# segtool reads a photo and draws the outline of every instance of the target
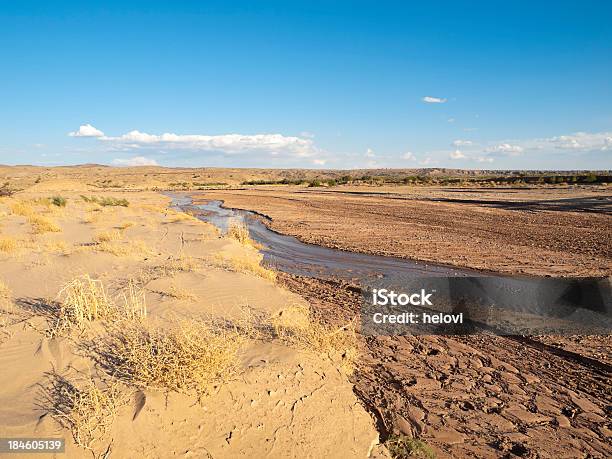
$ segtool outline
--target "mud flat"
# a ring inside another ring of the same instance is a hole
[[[583,187],[520,189],[500,189],[413,187],[380,188],[374,187],[339,187],[322,190],[300,187],[262,187],[242,190],[211,191],[204,194],[207,199],[224,200],[225,206],[256,211],[271,218],[265,223],[274,230],[296,237],[305,242],[356,252],[392,256],[504,273],[561,276],[604,276],[612,273],[612,192],[609,187]]]

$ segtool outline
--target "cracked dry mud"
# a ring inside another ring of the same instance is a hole
[[[610,365],[589,355],[593,346],[609,350],[610,337],[550,337],[535,339],[480,335],[476,336],[429,336],[361,337],[363,360],[353,379],[356,393],[374,417],[383,436],[400,433],[425,440],[435,451],[438,457],[517,457],[540,458],[578,457],[608,457],[612,456],[610,414],[611,399],[609,379],[612,373]],[[360,300],[354,286],[342,282],[326,281],[283,275],[284,285],[308,298],[318,315],[332,321],[342,321],[354,316]]]

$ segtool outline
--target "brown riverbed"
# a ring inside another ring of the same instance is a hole
[[[612,190],[608,187],[592,187],[517,189],[504,189],[399,187],[393,188],[361,187],[345,188],[264,187],[248,189],[205,192],[206,198],[223,200],[226,206],[257,211],[271,218],[267,224],[274,230],[297,237],[302,241],[350,251],[407,258],[506,273],[563,276],[598,276],[612,274]]]

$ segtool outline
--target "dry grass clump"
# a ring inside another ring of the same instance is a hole
[[[135,225],[135,223],[130,221],[126,221],[118,225],[117,228],[120,230],[125,230]]]
[[[261,265],[258,259],[244,255],[242,256],[217,254],[215,257],[215,262],[222,267],[233,271],[253,274],[273,282],[276,280],[276,274],[273,270],[268,269]]]
[[[123,236],[121,232],[117,230],[106,231],[98,232],[94,237],[94,241],[99,243],[104,242],[116,241],[121,240]]]
[[[239,220],[231,220],[228,226],[228,229],[226,234],[228,238],[234,239],[244,245],[253,245],[253,242],[250,237],[248,227],[243,221]]]
[[[10,209],[13,214],[21,216],[28,217],[34,214],[34,209],[31,202],[23,201],[18,201],[10,204]]]
[[[244,341],[237,332],[213,326],[203,320],[191,319],[179,322],[171,328],[147,328],[144,323],[128,322],[112,334],[98,353],[106,367],[115,376],[144,387],[184,392],[194,391],[200,395],[208,394],[215,385],[225,382],[235,374],[239,367],[238,351]]]
[[[129,398],[117,382],[110,383],[104,388],[98,387],[92,379],[78,383],[74,383],[60,376],[55,376],[45,394],[44,406],[58,423],[71,431],[75,443],[84,448],[92,450],[96,443],[100,442],[111,428],[120,407],[126,404]]]
[[[129,201],[123,198],[105,197],[90,196],[80,195],[84,202],[90,203],[94,203],[103,206],[114,206],[129,207]]]
[[[200,267],[200,263],[196,259],[191,256],[186,256],[182,254],[177,257],[170,258],[163,266],[163,267],[169,274],[173,274],[177,272],[192,272],[198,270]]]
[[[49,241],[45,242],[43,246],[43,250],[46,251],[56,253],[68,254],[69,250],[69,246],[66,242],[62,240],[56,241]]]
[[[190,214],[185,212],[180,212],[169,209],[164,210],[168,213],[170,223],[174,223],[182,221],[199,221],[197,218]]]
[[[66,284],[60,291],[57,296],[59,303],[59,308],[57,315],[57,321],[51,329],[55,332],[60,332],[64,330],[69,330],[73,328],[83,329],[88,323],[96,320],[110,317],[116,312],[116,308],[108,296],[101,281],[92,279],[87,275],[76,278]]]
[[[132,320],[146,317],[147,311],[143,292],[136,289],[131,281],[128,287],[128,291],[123,293],[124,304],[120,306],[110,299],[101,281],[90,278],[88,274],[74,279],[66,284],[57,295],[58,303],[58,308],[55,312],[55,322],[52,326],[50,332],[54,335],[74,329],[84,330],[89,323],[99,320]]]
[[[97,245],[93,246],[96,250],[118,256],[142,255],[143,256],[153,254],[152,250],[148,247],[144,241],[136,240],[132,240],[128,241],[109,241],[99,242]]]
[[[34,233],[39,234],[49,232],[61,232],[61,228],[54,222],[49,218],[38,215],[30,215],[28,218],[28,222],[32,225]]]
[[[129,320],[139,320],[145,318],[147,315],[147,310],[146,299],[144,290],[137,287],[135,281],[133,279],[129,280],[127,289],[122,293],[123,301],[123,317]]]
[[[280,311],[280,312],[270,318],[270,322],[278,338],[287,343],[299,346],[320,354],[325,354],[333,361],[340,361],[342,369],[350,373],[353,369],[358,353],[358,346],[354,323],[349,323],[340,327],[327,325],[311,315],[308,306],[294,305]]]
[[[10,253],[15,251],[21,247],[21,242],[16,239],[12,237],[8,236],[0,237],[0,252]]]
[[[175,284],[172,284],[169,289],[162,293],[167,296],[181,300],[185,300],[194,302],[197,298],[196,295],[192,294],[190,291]]]
[[[4,308],[2,307],[9,305],[11,302],[12,293],[11,291],[5,283],[1,280],[0,281],[0,308]]]

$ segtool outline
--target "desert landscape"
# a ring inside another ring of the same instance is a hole
[[[83,166],[59,168],[1,167],[0,230],[0,342],[1,380],[0,437],[65,438],[68,457],[300,457],[381,457],[609,457],[610,445],[610,336],[362,336],[359,330],[360,285],[347,279],[296,275],[262,264],[263,247],[250,237],[248,228],[238,220],[224,232],[203,220],[205,216],[173,207],[171,196],[189,196],[194,204],[220,200],[225,207],[254,211],[268,228],[309,243],[340,250],[513,275],[581,277],[611,275],[612,194],[607,182],[513,184],[509,174],[474,183],[467,174],[428,170],[365,176],[361,170],[339,185],[346,171],[314,172],[205,169],[121,168]],[[257,182],[307,181],[301,185]]]

